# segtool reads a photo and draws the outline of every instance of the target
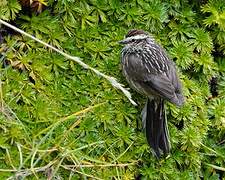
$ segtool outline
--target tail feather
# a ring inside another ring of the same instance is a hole
[[[165,114],[164,104],[164,100],[160,99],[161,100],[150,100],[148,99],[145,109],[145,114],[143,118],[146,124],[145,127],[146,131],[146,135],[148,143],[154,151],[154,152],[158,158],[159,157],[163,154],[165,154],[169,153],[170,149],[169,135],[168,131],[167,122]]]

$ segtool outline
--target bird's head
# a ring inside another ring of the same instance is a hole
[[[119,41],[120,44],[125,44],[123,45],[131,44],[135,44],[141,42],[139,41],[144,41],[146,39],[150,37],[148,33],[142,30],[132,29],[134,30],[130,30],[127,34],[123,40]]]

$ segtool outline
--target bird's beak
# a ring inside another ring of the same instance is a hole
[[[126,41],[124,40],[122,40],[117,42],[120,44],[126,44]]]

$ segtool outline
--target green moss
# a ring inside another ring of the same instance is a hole
[[[57,54],[30,39],[5,28],[1,24],[0,39],[4,38],[0,46],[0,107],[1,111],[0,120],[0,175],[1,179],[12,177],[27,177],[33,179],[59,178],[64,179],[88,179],[88,177],[104,179],[134,179],[138,177],[142,179],[212,179],[218,179],[224,177],[225,157],[224,139],[225,135],[224,86],[225,67],[224,63],[225,43],[225,2],[213,0],[197,2],[173,0],[167,1],[161,0],[139,1],[99,0],[79,1],[67,0],[57,1],[49,0],[46,8],[38,15],[22,8],[18,0],[2,0],[0,4],[0,18],[11,22],[27,32],[72,55],[80,57],[84,62],[106,74],[115,77],[122,83],[128,86],[120,70],[120,54],[121,46],[116,42],[122,39],[128,30],[134,28],[140,28],[152,33],[157,40],[164,46],[171,58],[175,61],[184,87],[183,91],[186,98],[186,104],[180,109],[168,103],[167,110],[172,147],[172,151],[169,157],[158,160],[153,157],[147,144],[141,128],[140,112],[146,100],[131,89],[135,101],[139,103],[140,107],[134,107],[121,92],[115,89],[104,79]],[[219,95],[211,99],[210,86],[209,82],[213,75],[217,77]]]

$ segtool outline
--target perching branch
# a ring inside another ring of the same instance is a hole
[[[37,38],[31,35],[16,27],[0,19],[0,23],[22,34],[30,38],[55,51],[62,55],[68,59],[69,59],[77,63],[83,67],[83,68],[88,69],[92,71],[98,75],[106,79],[116,88],[121,90],[124,94],[130,101],[133,105],[136,105],[136,103],[132,100],[131,95],[129,91],[123,87],[123,85],[118,82],[117,82],[116,78],[106,75],[95,69],[91,67],[83,62],[82,61],[79,57],[72,56],[64,52]]]

